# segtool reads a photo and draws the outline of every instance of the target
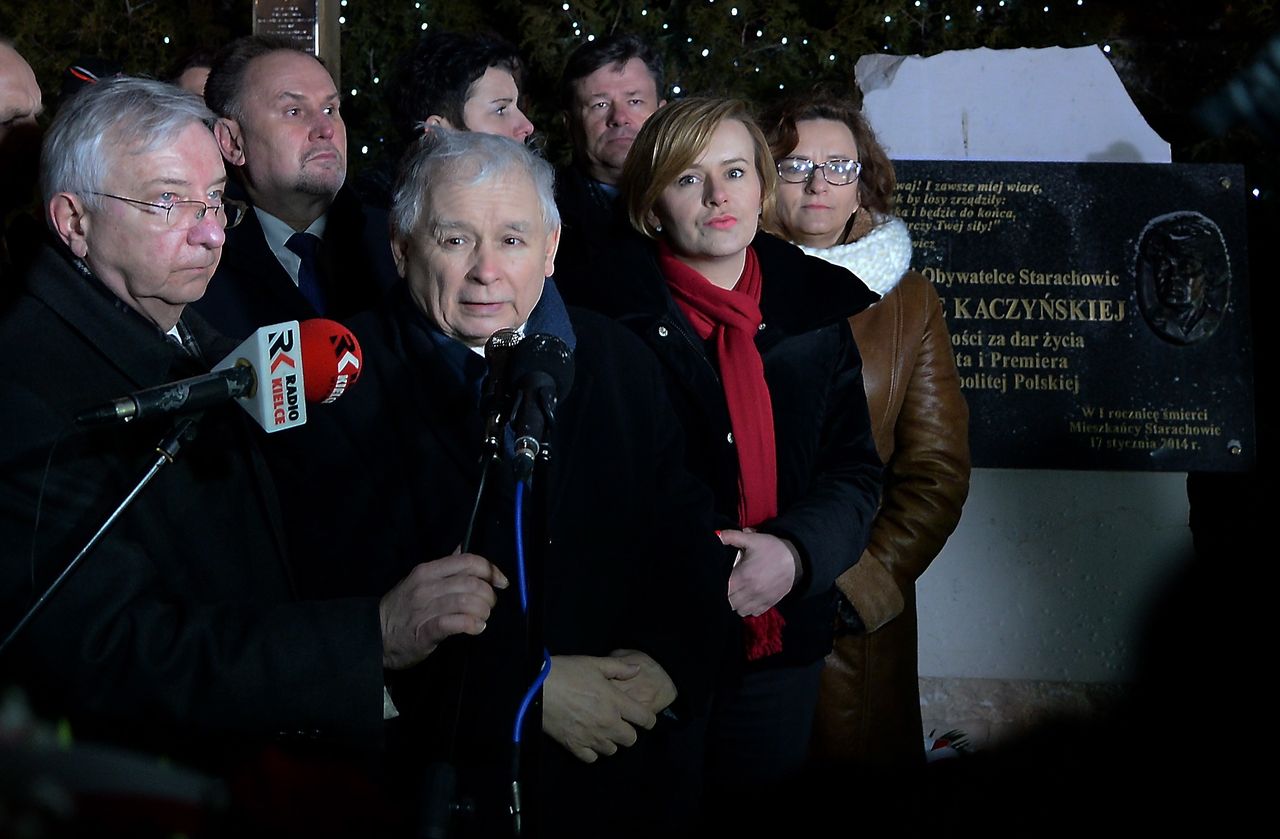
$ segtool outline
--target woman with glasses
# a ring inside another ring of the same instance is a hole
[[[915,581],[941,549],[958,522],[969,482],[968,414],[938,296],[924,276],[910,269],[912,245],[905,223],[892,214],[895,171],[862,113],[847,102],[815,96],[779,102],[760,121],[776,159],[780,180],[776,205],[766,216],[766,224],[810,253],[851,270],[882,296],[880,302],[849,319],[863,358],[864,379],[877,448],[886,466],[884,496],[873,525],[870,543],[859,562],[838,578],[840,626],[824,672],[814,730],[814,757],[866,772],[923,765],[924,753],[918,686]]]
[[[763,137],[740,100],[693,98],[663,107],[645,122],[628,156],[619,185],[633,232],[606,275],[572,283],[584,301],[629,324],[658,356],[666,374],[667,388],[686,435],[686,465],[713,490],[723,543],[739,550],[728,576],[724,616],[738,628],[711,709],[691,726],[693,743],[706,736],[687,756],[688,782],[696,786],[705,755],[706,813],[720,829],[732,824],[757,829],[761,819],[787,812],[798,790],[789,786],[805,763],[820,670],[831,643],[835,599],[833,581],[861,554],[878,500],[880,465],[870,434],[858,354],[844,319],[877,299],[856,278],[758,230],[760,213],[772,200],[776,171]]]

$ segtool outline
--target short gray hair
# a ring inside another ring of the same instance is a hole
[[[531,178],[537,192],[543,221],[548,231],[560,226],[560,216],[554,200],[554,173],[550,164],[536,152],[511,138],[478,132],[461,131],[435,126],[416,142],[402,163],[393,192],[390,214],[392,236],[409,236],[420,222],[426,199],[437,184],[458,181],[470,186],[505,178],[518,173]]]
[[[43,142],[40,171],[40,190],[46,209],[54,195],[63,192],[76,194],[90,209],[99,209],[102,201],[92,193],[102,191],[108,173],[123,153],[146,154],[171,144],[182,131],[194,123],[212,127],[214,116],[198,97],[171,84],[149,79],[119,76],[86,86],[61,105]]]

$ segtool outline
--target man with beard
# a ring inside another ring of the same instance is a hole
[[[385,214],[366,207],[346,183],[346,133],[335,83],[319,60],[284,41],[254,35],[232,42],[217,55],[205,86],[206,103],[220,117],[214,129],[223,156],[238,173],[253,210],[242,225],[228,235],[223,261],[206,295],[196,307],[216,328],[233,338],[242,338],[261,325],[295,319],[346,316],[372,306],[396,277],[387,240]]]

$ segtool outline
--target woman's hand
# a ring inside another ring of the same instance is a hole
[[[779,601],[792,589],[802,570],[798,551],[792,543],[769,534],[756,532],[749,528],[741,530],[723,530],[719,535],[724,544],[739,548],[741,552],[730,575],[728,590],[729,602],[734,611],[744,617],[762,614]]]

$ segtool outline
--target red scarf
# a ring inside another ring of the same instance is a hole
[[[674,256],[665,243],[659,242],[659,263],[675,302],[702,340],[713,339],[739,466],[739,526],[752,527],[777,515],[777,464],[771,400],[755,338],[763,318],[759,306],[762,279],[757,257],[751,246],[746,249],[743,273],[731,291],[717,286]],[[775,607],[761,615],[744,618],[746,655],[751,661],[782,651],[782,617]]]

